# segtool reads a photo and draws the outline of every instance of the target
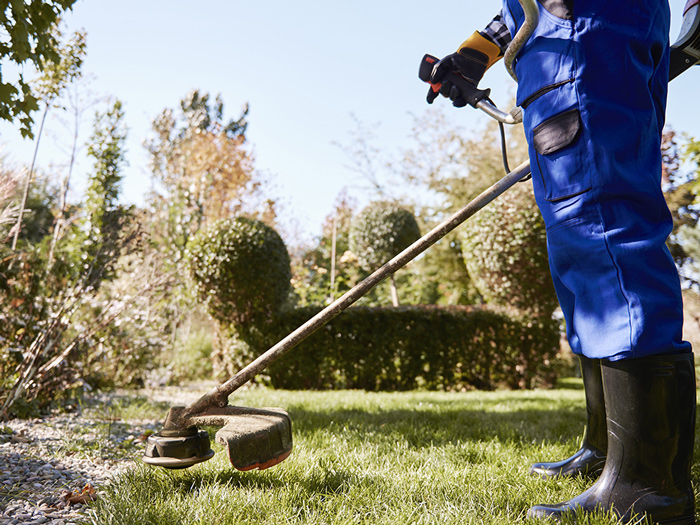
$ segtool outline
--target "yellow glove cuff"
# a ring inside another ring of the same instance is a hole
[[[501,58],[502,56],[500,48],[494,43],[480,34],[477,30],[464,42],[460,46],[458,51],[464,48],[468,48],[476,50],[484,54],[488,57],[488,61],[486,65],[487,69]]]

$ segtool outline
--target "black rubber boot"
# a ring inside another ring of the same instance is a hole
[[[694,441],[696,398],[693,354],[654,356],[646,358],[601,363],[608,428],[608,447],[606,464],[599,480],[588,490],[570,501],[555,505],[541,505],[531,508],[528,516],[557,518],[578,508],[586,512],[613,510],[625,523],[635,514],[646,514],[655,523],[663,525],[694,525],[694,497],[690,476]]]
[[[602,382],[600,360],[580,356],[580,365],[585,393],[587,416],[587,423],[581,447],[575,454],[568,458],[557,462],[542,462],[533,464],[530,469],[530,474],[546,478],[551,478],[581,475],[592,478],[598,477],[604,468],[607,445],[607,439],[606,416]]]

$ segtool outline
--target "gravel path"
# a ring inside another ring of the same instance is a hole
[[[115,475],[136,464],[140,457],[148,434],[159,429],[161,420],[136,420],[124,421],[117,418],[109,407],[117,394],[93,395],[84,406],[71,413],[52,414],[42,418],[27,420],[14,420],[0,424],[0,525],[31,524],[47,524],[66,525],[82,522],[85,503],[99,497],[101,488]],[[186,391],[179,389],[161,389],[151,392],[140,392],[149,399],[175,404],[188,404],[202,393],[201,387]]]

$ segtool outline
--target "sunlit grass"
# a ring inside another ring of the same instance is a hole
[[[89,510],[89,522],[104,524],[352,524],[499,524],[532,523],[525,518],[527,509],[535,503],[564,501],[580,493],[591,484],[581,479],[545,482],[527,474],[532,461],[563,458],[577,450],[584,423],[584,400],[580,384],[575,381],[560,389],[549,391],[441,393],[427,392],[392,393],[340,392],[299,392],[255,390],[236,396],[231,403],[246,406],[281,406],[288,410],[292,418],[295,444],[293,454],[284,463],[265,471],[239,472],[231,468],[224,454],[217,454],[213,460],[186,470],[172,471],[139,465],[114,482]],[[598,516],[585,520],[592,524],[616,524],[615,518]]]

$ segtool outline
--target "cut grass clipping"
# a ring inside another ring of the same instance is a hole
[[[495,524],[536,523],[526,518],[527,509],[533,504],[565,501],[585,490],[592,483],[581,479],[543,481],[527,474],[532,461],[563,459],[578,449],[585,419],[584,399],[580,384],[575,382],[562,389],[547,391],[440,393],[431,392],[369,393],[356,391],[314,392],[255,390],[236,395],[233,404],[248,406],[279,406],[287,409],[292,417],[295,444],[293,454],[284,463],[265,471],[240,472],[233,469],[222,452],[212,460],[186,470],[170,471],[140,465],[115,480],[88,510],[88,522],[98,524],[392,524]],[[617,519],[603,514],[586,518],[578,523],[615,524]],[[697,488],[699,468],[693,467],[693,478]]]

